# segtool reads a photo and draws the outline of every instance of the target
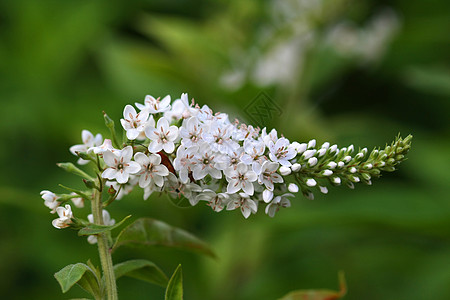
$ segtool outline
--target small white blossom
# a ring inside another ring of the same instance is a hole
[[[216,163],[215,159],[216,157],[215,153],[211,149],[208,143],[204,142],[201,145],[197,154],[193,159],[197,162],[192,166],[193,176],[195,180],[203,179],[208,173],[212,177],[216,179],[222,178],[222,172],[215,167]]]
[[[88,149],[88,153],[90,152],[94,152],[94,154],[102,154],[106,151],[112,151],[110,152],[121,151],[113,148],[115,147],[112,146],[112,141],[109,139],[105,139],[102,145],[98,146],[91,147]]]
[[[237,192],[242,189],[246,193],[249,195],[253,195],[254,191],[254,187],[252,183],[257,180],[257,174],[250,170],[248,166],[241,162],[237,165],[236,169],[231,167],[224,170],[224,173],[228,182],[227,191],[228,194],[233,194]]]
[[[74,197],[76,198],[72,198],[71,200],[75,206],[75,207],[79,208],[83,208],[84,206],[84,198],[80,197]],[[71,193],[72,196],[77,196],[77,194],[75,193]]]
[[[158,120],[156,128],[152,126],[146,127],[145,132],[146,136],[151,140],[151,142],[148,147],[149,151],[153,153],[156,153],[162,150],[169,154],[173,152],[175,148],[174,142],[178,136],[178,127],[174,126],[169,126],[169,121],[163,117]]]
[[[133,150],[131,146],[127,146],[118,153],[114,153],[110,151],[106,151],[103,155],[105,163],[109,166],[102,174],[102,177],[111,180],[116,179],[119,184],[125,184],[129,179],[130,174],[135,174],[139,172],[141,168],[139,164],[131,160],[133,154]]]
[[[274,183],[281,183],[283,182],[283,178],[277,173],[276,172],[279,166],[279,164],[274,162],[265,161],[262,165],[259,171],[258,179],[258,183],[260,184],[264,184],[265,188],[269,190],[273,191],[274,187]]]
[[[101,145],[103,139],[101,134],[97,134],[94,138],[94,136],[91,132],[87,130],[83,130],[82,133],[82,138],[83,144],[75,145],[70,147],[70,151],[73,155],[77,156],[77,152],[82,152],[87,153],[89,148]],[[78,164],[83,165],[89,163],[89,160],[86,160],[79,158],[77,162]]]
[[[191,146],[190,148],[186,148],[181,145],[177,150],[176,157],[173,162],[174,169],[179,172],[179,178],[183,184],[189,182],[189,173],[192,172],[191,166],[192,168],[195,164],[194,160],[194,156],[198,153],[198,146]]]
[[[149,116],[149,111],[142,111],[138,114],[132,105],[126,105],[123,113],[124,119],[120,120],[123,127],[126,131],[126,135],[129,140],[134,140],[138,138],[142,139],[146,137],[143,134]]]
[[[274,217],[276,212],[278,212],[280,208],[287,208],[291,206],[291,204],[287,197],[293,197],[295,196],[289,193],[287,193],[280,196],[275,197],[272,202],[268,205],[267,205],[265,209],[265,213],[271,217]]]
[[[42,199],[44,199],[44,205],[51,209],[51,213],[55,213],[56,212],[56,208],[60,205],[60,202],[57,200],[61,197],[59,197],[55,194],[54,193],[47,190],[44,190],[40,192]]]
[[[293,146],[289,144],[289,140],[286,140],[288,139],[282,137],[275,143],[274,144],[271,140],[269,143],[269,147],[268,147],[270,152],[269,156],[272,161],[277,162],[284,166],[288,167],[292,165],[289,161],[291,159],[295,157],[297,153],[296,152]]]
[[[244,217],[247,218],[249,217],[251,213],[256,213],[257,211],[257,204],[254,200],[250,199],[249,195],[241,192],[237,195],[233,197],[233,198],[227,205],[227,210],[233,210],[239,207]]]
[[[311,167],[315,166],[317,164],[318,160],[316,157],[312,157],[308,159],[308,165]]]
[[[56,210],[57,215],[58,213],[59,218],[52,220],[52,224],[55,228],[60,229],[69,227],[72,222],[73,215],[72,213],[71,206],[67,204],[65,207],[57,207]]]
[[[144,188],[153,182],[157,187],[162,187],[164,183],[163,177],[169,174],[167,167],[161,164],[161,156],[156,154],[151,154],[148,156],[140,152],[135,154],[134,158],[136,162],[140,165],[141,169],[137,175],[140,175],[139,182],[139,187]]]
[[[324,194],[327,194],[328,192],[328,191],[327,187],[321,186],[319,186],[320,191]]]
[[[207,205],[211,207],[215,212],[219,212],[223,210],[226,205],[229,201],[229,195],[225,193],[217,193],[209,189],[206,189],[196,196],[196,200],[198,201],[203,200],[203,201],[207,201],[209,203]]]
[[[152,95],[147,95],[144,100],[144,105],[143,105],[139,103],[135,103],[136,107],[142,111],[142,112],[146,112],[152,114],[165,112],[169,110],[170,110],[171,106],[170,105],[171,99],[170,95],[168,95],[161,100],[159,100],[160,98],[155,99]]]

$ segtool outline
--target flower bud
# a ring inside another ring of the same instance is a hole
[[[319,186],[319,190],[320,188],[321,193],[326,194],[328,193],[328,191],[327,187],[323,186]]]
[[[336,168],[337,164],[335,162],[331,161],[332,162],[329,162],[327,166],[331,169],[332,169]]]
[[[286,176],[290,174],[291,174],[291,169],[289,167],[281,166],[279,169],[281,175]]]
[[[306,160],[310,158],[315,155],[316,151],[317,150],[311,149],[313,150],[306,150],[303,154],[303,158]]]
[[[314,148],[316,145],[316,141],[317,140],[314,139],[310,140],[308,144],[308,148]]]
[[[309,179],[307,179],[306,184],[307,186],[312,187],[316,186],[317,183],[316,180],[315,180],[311,178]]]
[[[294,163],[291,167],[291,168],[293,172],[297,172],[301,169],[301,165],[298,163]]]
[[[308,165],[311,167],[315,166],[317,164],[318,160],[316,157],[311,157],[308,161]]]
[[[324,176],[331,176],[333,173],[333,171],[326,169],[328,170],[324,170],[320,173]]]
[[[295,184],[294,183],[290,183],[288,186],[288,190],[293,193],[297,193],[299,191],[299,187]]]

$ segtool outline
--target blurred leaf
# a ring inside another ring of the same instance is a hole
[[[173,274],[168,284],[165,296],[165,300],[182,300],[183,298],[182,274],[182,269],[181,265],[179,265]]]
[[[404,73],[404,77],[407,84],[414,88],[428,93],[446,96],[450,96],[450,69],[439,67],[440,68],[432,67],[409,67]]]
[[[60,285],[64,294],[75,284],[78,283],[81,287],[92,295],[97,299],[101,299],[101,294],[99,285],[98,280],[94,271],[90,267],[85,264],[81,263],[77,263],[66,266],[54,275],[56,279]]]
[[[280,300],[333,300],[342,298],[346,294],[347,290],[344,274],[343,272],[340,272],[338,276],[339,277],[340,291],[322,290],[302,290],[294,291],[279,299]]]
[[[119,234],[115,243],[112,249],[113,251],[123,245],[161,246],[177,248],[199,252],[215,258],[215,255],[208,245],[190,233],[179,228],[173,227],[161,221],[150,218],[141,218],[128,226]]]
[[[98,225],[90,223],[85,227],[80,230],[79,229],[78,235],[81,236],[91,235],[98,234],[104,232],[110,231],[122,225],[127,219],[131,217],[131,215],[129,215],[119,222],[115,224],[110,226],[104,225]]]
[[[160,268],[156,266],[153,262],[145,260],[130,260],[115,265],[114,270],[116,278],[117,279],[123,276],[126,276],[138,279],[165,287],[167,285],[168,279],[167,277]]]

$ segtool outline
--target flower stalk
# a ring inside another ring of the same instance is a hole
[[[104,232],[97,235],[98,250],[102,269],[105,281],[106,291],[106,295],[108,300],[117,300],[118,298],[115,275],[114,272],[111,253],[110,250],[107,233]],[[99,225],[104,225],[102,212],[103,208],[101,199],[102,193],[98,191],[94,191],[92,205],[92,213],[94,217],[94,224]]]

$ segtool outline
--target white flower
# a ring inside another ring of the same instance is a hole
[[[173,162],[174,169],[179,172],[179,179],[180,179],[182,183],[187,183],[189,180],[189,172],[192,172],[191,166],[193,166],[194,162],[194,157],[198,152],[198,146],[193,146],[189,148],[185,148],[185,147],[181,145],[177,150],[177,154],[176,157]]]
[[[166,166],[161,165],[161,156],[156,154],[151,154],[148,156],[143,153],[139,152],[134,155],[135,161],[141,166],[141,170],[138,174],[140,175],[139,184],[140,188],[144,188],[152,182],[158,187],[162,187],[164,183],[163,176],[168,176],[169,172]]]
[[[266,132],[266,128],[263,128],[261,134],[262,139],[267,147],[269,146],[270,142],[276,143],[278,139],[277,135],[277,131],[274,129],[272,129],[270,133],[267,134]]]
[[[214,120],[210,124],[209,130],[204,132],[202,135],[203,140],[207,142],[213,150],[221,153],[226,154],[230,153],[238,148],[239,148],[239,144],[232,140],[231,136],[233,131],[233,126],[229,125],[225,126]]]
[[[155,99],[152,95],[147,95],[144,101],[144,105],[137,103],[135,103],[136,107],[142,111],[142,112],[146,111],[152,114],[165,112],[169,110],[170,110],[171,106],[170,105],[171,99],[170,95],[168,95],[161,100],[159,100],[160,98]]]
[[[186,147],[190,147],[198,144],[198,142],[202,140],[202,133],[203,129],[200,125],[199,121],[197,117],[192,117],[188,119],[184,119],[182,127],[180,127],[179,132],[181,139],[182,137],[182,142]]]
[[[168,119],[174,120],[178,120],[182,118],[186,119],[192,116],[196,116],[198,113],[198,109],[197,109],[193,107],[189,104],[188,97],[187,93],[183,93],[180,99],[175,100],[172,105],[172,109],[168,111],[164,112],[164,117]]]
[[[73,155],[77,156],[77,152],[82,152],[87,153],[89,148],[93,147],[98,146],[102,143],[102,134],[97,134],[94,138],[94,136],[91,132],[87,130],[83,130],[82,133],[82,138],[83,144],[79,144],[77,145],[71,146],[69,150]],[[83,165],[88,163],[90,161],[79,158],[77,162],[78,164]]]
[[[262,164],[258,177],[258,183],[260,184],[264,184],[267,190],[273,191],[274,187],[274,183],[282,183],[283,179],[280,174],[276,172],[279,166],[279,163],[266,161]]]
[[[273,191],[268,189],[265,189],[262,194],[263,201],[267,203],[269,203],[273,198]]]
[[[84,198],[80,197],[76,197],[71,199],[74,205],[78,208],[83,208],[84,206]],[[75,193],[71,193],[72,196],[77,196],[77,194]]]
[[[217,193],[209,189],[205,189],[199,194],[198,194],[196,198],[197,202],[201,200],[205,201],[209,201],[207,205],[211,207],[214,211],[218,212],[222,211],[225,206],[229,201],[229,195],[225,193]]]
[[[254,200],[250,199],[248,194],[240,192],[238,196],[234,196],[232,200],[227,204],[227,210],[233,210],[237,208],[240,208],[242,213],[245,218],[249,217],[251,213],[256,213],[258,208],[257,204]]]
[[[260,174],[262,164],[268,159],[264,156],[265,148],[265,143],[261,140],[246,139],[243,146],[246,153],[241,157],[241,161],[246,164],[252,166],[252,170],[257,174]]]
[[[108,150],[112,152],[119,151],[121,150],[114,149],[114,148],[110,139],[105,139],[102,145],[98,146],[90,147],[88,150],[88,152],[94,152],[94,154],[102,154],[106,151]]]
[[[152,126],[148,126],[145,130],[145,134],[151,141],[148,147],[149,151],[153,153],[156,153],[162,150],[169,154],[173,152],[175,148],[174,142],[178,136],[178,127],[174,126],[169,126],[169,121],[163,117],[158,120],[156,128]]]
[[[265,209],[265,213],[269,215],[270,217],[274,217],[275,213],[278,212],[281,207],[282,207],[286,208],[291,206],[291,204],[287,197],[293,197],[295,196],[289,193],[287,193],[280,196],[275,197],[272,202],[268,205],[267,205]]]
[[[109,212],[105,210],[102,210],[103,221],[103,225],[110,226],[114,225],[115,223],[115,219],[111,219]],[[95,235],[90,235],[88,238],[88,242],[91,244],[93,244],[97,243],[97,236]],[[94,223],[94,219],[93,214],[89,214],[87,217],[89,222],[92,223]]]
[[[136,113],[136,110],[130,105],[126,105],[123,113],[124,119],[120,120],[123,127],[126,131],[126,135],[129,140],[134,140],[140,136],[140,140],[146,137],[141,134],[144,132],[145,128],[149,115],[149,111],[141,111],[140,113]]]
[[[65,207],[57,207],[56,210],[57,215],[58,213],[59,218],[55,219],[52,221],[52,225],[56,228],[60,229],[64,228],[69,227],[72,222],[73,215],[72,213],[71,206],[69,205],[65,205]]]
[[[226,154],[220,155],[218,159],[218,164],[215,166],[220,170],[224,170],[230,167],[236,169],[237,165],[237,164],[241,162],[241,157],[242,157],[244,153],[244,148],[240,147],[238,148],[227,155]]]
[[[118,153],[114,153],[110,151],[106,151],[103,155],[104,161],[109,167],[102,173],[102,177],[111,180],[116,179],[117,182],[121,184],[125,184],[129,179],[130,174],[135,174],[139,172],[141,168],[139,164],[131,160],[133,154],[133,150],[131,146],[127,146]]]
[[[59,203],[61,202],[57,201],[60,197],[56,196],[56,194],[47,190],[44,190],[40,192],[42,199],[44,199],[44,205],[51,209],[51,213],[55,213],[56,212],[56,208],[61,204]]]
[[[289,161],[291,159],[295,157],[296,156],[296,152],[293,146],[289,144],[289,140],[286,140],[288,139],[282,137],[275,143],[274,144],[271,140],[269,143],[269,147],[268,147],[270,152],[269,156],[272,161],[277,162],[284,166],[289,167],[292,165]]]
[[[257,177],[256,173],[250,170],[248,166],[241,162],[242,163],[238,163],[236,169],[231,167],[224,170],[224,173],[228,182],[227,191],[228,194],[233,194],[237,192],[242,189],[246,193],[249,195],[253,195],[254,189],[252,182],[256,181]]]
[[[203,142],[200,147],[197,154],[194,159],[196,163],[192,166],[193,176],[195,180],[199,180],[203,178],[208,174],[212,177],[216,179],[222,178],[222,172],[215,167],[216,164],[215,159],[215,154],[211,149],[208,143]]]

